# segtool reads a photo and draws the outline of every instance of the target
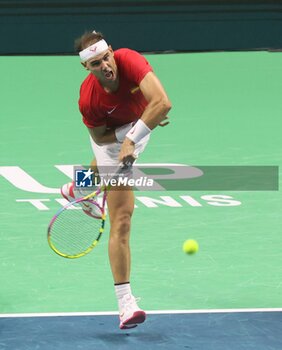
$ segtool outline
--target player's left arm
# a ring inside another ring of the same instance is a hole
[[[120,151],[119,157],[122,162],[128,161],[132,162],[135,158],[135,144],[139,142],[144,136],[151,132],[155,127],[159,125],[163,126],[167,124],[167,114],[171,108],[171,104],[165,91],[162,85],[159,80],[153,72],[148,72],[141,81],[139,87],[148,103],[140,119],[132,128],[127,134]]]
[[[148,104],[140,119],[152,130],[153,129],[166,119],[167,119],[167,115],[170,110],[172,106],[166,93],[161,83],[157,77],[153,72],[148,72],[142,80],[139,86],[141,91],[148,103]]]

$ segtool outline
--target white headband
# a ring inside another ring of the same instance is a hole
[[[102,39],[94,44],[79,52],[79,54],[80,58],[83,63],[90,59],[90,58],[95,57],[99,55],[103,52],[107,50],[109,47],[107,43],[104,39]]]

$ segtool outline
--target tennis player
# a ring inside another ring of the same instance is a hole
[[[83,122],[89,130],[92,148],[94,153],[99,172],[103,166],[117,166],[122,161],[134,161],[143,150],[148,142],[152,130],[159,125],[163,126],[167,124],[167,114],[171,108],[171,104],[162,85],[154,73],[152,68],[145,58],[135,51],[125,48],[114,51],[104,38],[101,32],[86,32],[75,42],[83,67],[90,73],[81,85],[79,102],[79,106]],[[111,227],[109,242],[109,256],[118,302],[120,321],[120,329],[126,329],[135,327],[146,319],[146,313],[138,307],[136,300],[132,293],[130,283],[130,248],[129,244],[131,221],[134,208],[134,195],[132,189],[129,187],[120,191],[110,191],[107,201]],[[70,201],[82,196],[80,191],[74,187],[74,183],[64,184],[61,190],[63,196]],[[91,211],[91,208],[83,208]]]

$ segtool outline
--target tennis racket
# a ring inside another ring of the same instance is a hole
[[[78,258],[84,256],[93,250],[93,249],[98,243],[104,231],[106,216],[105,203],[110,186],[101,185],[95,191],[84,197],[73,201],[60,208],[51,220],[48,227],[47,234],[48,243],[51,249],[57,254],[62,257],[72,259]],[[111,180],[118,177],[122,172],[127,171],[132,165],[131,161],[119,165]],[[81,209],[90,205],[94,206],[96,215],[86,215]]]

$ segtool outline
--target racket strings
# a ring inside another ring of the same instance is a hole
[[[104,222],[102,219],[97,219],[89,216],[83,213],[79,210],[71,209],[66,209],[61,212],[53,223],[50,233],[50,239],[55,248],[62,253],[71,256],[79,254],[86,251],[90,247],[93,245],[96,240],[99,240]]]

